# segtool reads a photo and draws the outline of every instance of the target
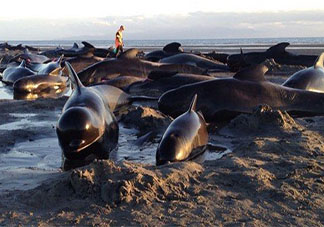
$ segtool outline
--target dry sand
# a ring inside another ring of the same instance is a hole
[[[232,147],[232,152],[218,160],[206,161],[202,164],[192,162],[178,163],[157,167],[151,164],[141,164],[128,161],[114,162],[110,160],[96,161],[88,166],[65,172],[59,172],[54,176],[43,181],[41,185],[33,189],[25,190],[11,190],[0,193],[0,225],[37,225],[42,226],[61,225],[143,225],[148,226],[171,225],[261,226],[320,226],[324,224],[324,117],[320,116],[294,119],[285,112],[273,111],[267,105],[256,109],[253,114],[241,114],[223,127],[210,127],[210,141]],[[17,120],[12,113],[38,113],[31,121],[55,121],[67,98],[61,98],[54,100],[39,100],[31,102],[25,101],[3,100],[0,103],[1,112],[0,125]],[[0,130],[0,152],[4,153],[19,140],[33,140],[39,137],[55,134],[54,124],[47,127],[8,131]],[[152,110],[142,109],[134,112],[131,107],[125,118],[128,124],[144,134],[149,127],[162,128],[170,121]],[[279,84],[288,77],[271,75],[266,78]],[[146,127],[142,128],[136,122],[145,121]]]

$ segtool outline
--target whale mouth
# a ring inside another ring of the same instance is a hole
[[[58,128],[57,132],[60,144],[65,154],[70,154],[68,153],[74,154],[79,153],[83,150],[84,150],[96,142],[102,137],[102,133],[100,133],[98,129],[78,131],[72,130],[71,132],[70,130],[66,131],[60,131]]]
[[[83,147],[86,143],[86,141],[82,139],[76,139],[72,140],[69,144],[70,149],[71,147],[72,152],[75,151],[75,152],[79,151],[79,149]]]
[[[171,161],[169,160],[156,160],[156,165],[158,166],[171,164]]]

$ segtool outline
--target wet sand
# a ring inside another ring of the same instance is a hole
[[[55,141],[55,125],[61,110],[67,98],[30,101],[0,100],[0,171],[2,178],[0,176],[0,225],[7,225],[127,225],[183,225],[284,226],[290,225],[307,226],[319,226],[324,224],[323,212],[324,208],[324,117],[320,116],[294,119],[285,112],[273,111],[266,107],[257,110],[252,114],[241,114],[226,125],[218,126],[209,126],[210,141],[230,148],[231,152],[203,163],[187,162],[158,167],[154,166],[154,154],[159,138],[159,133],[144,144],[135,145],[138,138],[153,129],[163,129],[170,121],[154,109],[154,103],[145,104],[148,111],[141,110],[143,103],[136,103],[123,113],[120,143],[121,148],[130,151],[111,160],[97,161],[87,166],[66,172],[59,171],[60,152]],[[281,84],[289,75],[267,75],[268,80]],[[37,141],[40,157],[32,157],[33,151],[28,150],[28,143]],[[10,172],[5,164],[8,160],[16,162],[17,168]],[[19,158],[31,161],[27,166],[21,165]],[[226,77],[232,74],[215,74],[214,77]],[[135,160],[132,160],[132,153],[136,153]],[[12,174],[11,180],[7,174]],[[12,154],[13,148],[16,153]]]

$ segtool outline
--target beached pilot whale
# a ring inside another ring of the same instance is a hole
[[[61,68],[61,66],[63,59],[64,55],[61,55],[57,60],[48,62],[46,63],[31,63],[27,64],[27,67],[35,72],[40,75],[45,75],[50,73],[55,70],[59,68]]]
[[[61,64],[63,57],[62,55],[60,58],[55,61],[44,64],[32,64],[38,71],[36,75],[26,76],[15,81],[13,85],[14,93],[30,93],[34,94],[41,93],[55,93],[55,91],[60,92],[69,86],[69,78],[62,75],[63,67],[62,69]]]
[[[156,165],[162,165],[171,162],[176,162],[189,160],[193,160],[206,151],[208,140],[208,134],[205,120],[200,112],[196,112],[197,95],[194,95],[192,101],[188,110],[180,116],[175,119],[169,126],[166,130],[158,146],[156,154]]]
[[[108,59],[94,64],[86,68],[77,74],[83,84],[87,85],[100,82],[103,80],[107,80],[115,78],[119,76],[130,76],[141,77],[145,78],[150,72],[155,71],[175,71],[185,73],[203,74],[206,70],[201,68],[190,65],[182,64],[171,64],[152,62],[140,59],[136,57],[139,52],[137,49],[129,49],[121,54],[117,59]]]
[[[286,111],[291,111],[295,114],[304,115],[324,115],[324,94],[315,92],[307,91],[299,89],[290,88],[272,83],[265,80],[264,75],[268,68],[261,64],[244,69],[235,74],[233,78],[216,79],[187,85],[165,92],[160,98],[158,102],[158,107],[160,111],[173,117],[177,117],[186,110],[186,106],[190,104],[190,97],[197,93],[199,98],[197,105],[197,110],[201,110],[207,122],[217,122],[231,119],[240,113],[251,113],[253,109],[262,104],[266,104],[275,109]]]
[[[61,88],[50,88],[43,90],[42,91],[33,93],[34,92],[13,92],[13,98],[16,100],[35,100],[41,98],[49,98],[54,99],[59,98],[63,96],[69,91],[69,87]]]
[[[209,80],[216,79],[210,76],[204,75],[192,74],[188,74],[173,72],[152,72],[148,75],[148,79],[143,81],[139,81],[129,85],[126,90],[131,93],[137,93],[149,95],[153,95],[159,96],[165,92],[172,89],[179,87],[183,85],[199,82]]]
[[[43,55],[31,53],[31,52],[27,50],[29,49],[25,49],[23,54],[19,54],[12,58],[10,61],[11,63],[12,61],[21,62],[23,60],[28,61],[26,62],[39,63],[44,63],[49,61],[51,60],[47,57]]]
[[[282,85],[288,87],[301,89],[318,92],[324,92],[324,68],[323,64],[324,60],[324,51],[317,59],[312,67],[310,67],[306,69],[301,70],[295,73],[285,81]]]
[[[144,78],[128,76],[120,76],[113,79],[105,81],[103,81],[103,83],[116,87],[125,91],[127,91],[127,88],[133,84],[137,82],[143,81],[147,79]]]
[[[159,99],[155,97],[145,96],[139,96],[131,95],[118,88],[105,83],[106,82],[102,82],[102,83],[95,84],[87,86],[90,88],[93,87],[97,90],[101,92],[102,96],[104,96],[107,101],[109,107],[111,111],[116,111],[121,107],[130,104],[135,101],[156,101]]]
[[[65,61],[68,61],[72,66],[74,70],[78,73],[84,69],[85,68],[91,65],[101,61],[105,59],[98,57],[97,57],[92,54],[88,54],[85,56],[78,56],[65,59]]]
[[[180,54],[173,55],[169,57],[164,58],[160,60],[161,63],[178,64],[186,64],[191,65],[202,68],[208,70],[213,70],[222,72],[226,72],[230,70],[229,69],[228,66],[206,58],[194,54],[188,53],[178,53]]]
[[[2,80],[5,84],[11,85],[15,83],[18,79],[28,76],[35,75],[35,72],[26,67],[26,63],[24,59],[20,64],[19,66],[15,67],[10,67],[5,69],[3,73]]]
[[[263,62],[267,59],[274,59],[275,62],[279,64],[290,65],[299,65],[308,67],[312,66],[317,57],[318,56],[312,55],[299,55],[291,53],[286,51],[286,47],[291,44],[287,42],[282,42],[270,47],[266,51],[262,52],[253,52],[243,53],[242,48],[240,54],[233,54],[228,56],[227,60],[227,64],[231,70],[235,72],[245,67],[257,64],[261,64]]]
[[[163,58],[171,56],[179,53],[183,53],[184,52],[182,48],[181,49],[181,44],[177,42],[173,42],[163,46],[165,47],[161,50],[156,50],[149,53],[145,55],[145,59],[149,61],[157,62]]]
[[[109,107],[107,98],[97,86],[89,87],[84,87],[77,76],[70,64],[67,61],[65,64],[68,69],[71,80],[75,84],[73,92],[67,101],[63,108],[61,117],[59,119],[56,128],[59,144],[63,152],[63,157],[64,161],[63,166],[65,170],[90,163],[94,158],[107,159],[111,151],[116,148],[118,141],[119,129],[118,124],[114,116]]]
[[[48,91],[50,90],[59,92],[63,90],[65,90],[65,88],[69,86],[69,78],[65,76],[62,76],[62,72],[63,68],[58,68],[47,74],[40,74],[28,76],[22,78],[15,81],[14,86],[13,84],[14,92],[15,93],[31,93],[35,94]]]

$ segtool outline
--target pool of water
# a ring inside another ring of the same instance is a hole
[[[29,141],[25,141],[17,143],[6,153],[0,155],[0,192],[8,191],[17,189],[21,190],[25,190],[33,188],[39,185],[43,181],[55,176],[61,172],[62,159],[61,152],[56,135],[54,133],[50,136],[49,136]],[[120,124],[120,131],[118,149],[111,153],[111,159],[118,162],[125,160],[141,163],[155,164],[155,154],[158,144],[157,142],[146,142],[139,147],[136,142],[138,139],[136,135],[137,131],[134,129],[127,128]],[[12,114],[18,117],[22,117],[15,122],[0,125],[0,129],[5,130],[21,129],[28,126],[37,127],[51,127],[55,122],[43,121],[37,122],[29,120],[37,114]],[[207,160],[215,160],[220,158],[225,154],[231,152],[229,149],[221,153],[207,151],[204,158]]]
[[[7,86],[0,81],[0,99],[13,99],[13,91],[12,87],[8,86]]]

